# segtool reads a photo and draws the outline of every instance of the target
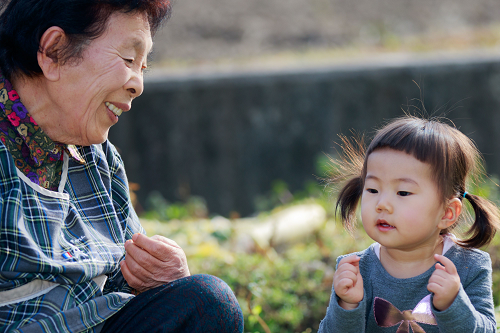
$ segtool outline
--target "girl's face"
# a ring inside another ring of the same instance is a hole
[[[435,246],[441,230],[447,227],[444,222],[445,210],[437,185],[433,180],[430,166],[405,153],[387,148],[383,148],[372,152],[367,159],[367,172],[361,200],[362,222],[367,234],[374,240],[389,249],[412,250],[428,246]]]

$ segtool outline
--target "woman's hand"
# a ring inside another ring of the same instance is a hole
[[[430,292],[434,293],[433,300],[433,305],[437,310],[442,311],[448,309],[455,299],[460,289],[461,282],[455,266],[451,260],[441,255],[434,254],[434,258],[441,263],[436,263],[435,267],[436,269],[430,278],[427,288]]]
[[[121,263],[121,270],[124,277],[128,284],[138,292],[143,292],[170,282],[190,275],[186,257],[184,251],[178,246],[176,242],[162,236],[156,235],[149,238],[142,234],[134,234],[132,238],[125,243],[126,257]]]
[[[339,304],[343,309],[350,310],[356,308],[363,298],[364,294],[363,281],[359,268],[359,263],[360,257],[353,255],[342,259],[338,265],[338,267],[334,275],[333,282],[335,292],[340,299]]]

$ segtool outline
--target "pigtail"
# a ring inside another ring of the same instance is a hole
[[[352,232],[356,223],[356,210],[360,199],[362,194],[363,186],[363,182],[361,176],[353,178],[346,183],[340,191],[338,197],[336,204],[336,212],[340,212],[340,216],[342,220],[344,227]]]
[[[489,244],[495,235],[496,230],[500,228],[500,212],[497,206],[487,199],[474,195],[466,193],[465,194],[464,198],[468,199],[474,211],[475,217],[474,222],[466,234],[470,236],[468,239],[458,241],[457,243],[464,248],[478,248]]]
[[[358,137],[351,140],[340,134],[341,143],[340,145],[342,152],[339,159],[329,158],[332,166],[328,181],[328,185],[338,188],[340,186],[335,212],[340,213],[340,217],[345,228],[350,231],[353,231],[356,221],[356,210],[361,197],[364,184],[363,181],[363,171],[365,155],[365,147],[363,137]]]

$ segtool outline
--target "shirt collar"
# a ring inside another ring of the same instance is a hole
[[[5,114],[9,121],[25,143],[29,150],[32,158],[36,166],[40,166],[48,157],[51,160],[58,160],[62,158],[63,151],[66,151],[71,158],[82,165],[85,161],[78,151],[75,146],[55,142],[51,140],[30,115],[26,108],[22,103],[18,94],[13,88],[12,84],[0,72],[0,108]]]

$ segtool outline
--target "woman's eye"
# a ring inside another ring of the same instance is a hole
[[[411,194],[411,192],[405,191],[399,191],[396,193],[400,196],[407,196]]]
[[[134,59],[123,58],[123,60],[129,64],[133,64],[134,60]]]
[[[367,192],[372,193],[377,193],[379,192],[375,189],[369,188],[368,187]]]

